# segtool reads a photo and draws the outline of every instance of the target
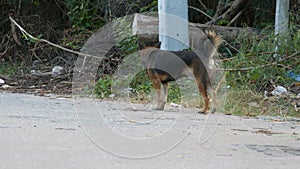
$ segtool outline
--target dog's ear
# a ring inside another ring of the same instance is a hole
[[[142,42],[138,41],[138,46],[139,50],[145,49],[145,44]]]
[[[160,41],[154,45],[154,47],[160,49],[161,46],[161,42]]]
[[[161,42],[158,42],[154,44],[152,43],[146,43],[138,41],[138,46],[139,50],[142,50],[146,48],[158,48],[159,49],[161,45]]]

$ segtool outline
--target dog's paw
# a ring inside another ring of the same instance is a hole
[[[164,107],[153,107],[152,110],[164,110]]]
[[[211,114],[212,112],[212,114],[216,112],[218,110],[216,108],[212,108],[210,111]]]
[[[201,110],[202,111],[198,111],[199,114],[202,114],[207,115],[208,113],[206,110],[205,112]]]

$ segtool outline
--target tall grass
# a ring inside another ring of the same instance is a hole
[[[286,87],[287,89],[296,81],[288,76],[288,71],[292,71],[300,75],[300,30],[290,34],[282,36],[275,36],[273,31],[264,30],[260,35],[250,37],[245,34],[239,36],[233,44],[239,48],[238,53],[232,54],[225,53],[223,56],[223,66],[227,69],[226,74],[226,82],[229,87],[227,101],[225,108],[228,114],[245,115],[251,116],[260,115],[295,116],[300,117],[300,112],[295,105],[299,104],[299,99],[297,99],[297,93],[291,93],[281,96],[265,96],[273,89],[272,86],[280,85]],[[223,49],[223,51],[228,51],[228,49]]]
[[[300,52],[300,31],[292,35],[278,36],[276,37],[272,31],[264,31],[262,34],[248,38],[249,36],[245,34],[239,36],[234,43],[234,45],[239,46],[239,52],[233,55],[224,55],[228,57],[223,57],[223,65],[225,69],[232,70],[227,72],[227,82],[231,87],[241,89],[248,89],[259,92],[264,91],[271,84],[281,85],[285,86],[291,83],[292,79],[287,76],[287,73],[290,69],[296,73],[300,73],[300,55],[295,53]]]

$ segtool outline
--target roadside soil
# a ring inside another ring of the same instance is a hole
[[[0,87],[0,91],[8,91],[14,93],[18,93],[33,94],[39,96],[46,96],[50,94],[63,95],[71,95],[72,91],[72,74],[66,74],[56,77],[52,77],[51,74],[37,75],[28,74],[24,75],[16,75],[4,76],[0,75],[0,78],[4,80],[6,85],[9,85],[5,87]]]

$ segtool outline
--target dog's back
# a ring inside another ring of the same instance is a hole
[[[193,51],[192,50],[174,51],[170,51],[162,50],[158,49],[158,44],[154,47],[149,47],[142,50],[140,52],[145,69],[150,69],[148,70],[154,71],[161,74],[168,74],[172,76],[172,78],[168,78],[168,80],[175,80],[185,75],[185,71],[187,67],[192,68],[198,67],[202,67],[201,71],[205,71],[209,68],[214,64],[213,57],[217,51],[217,49],[222,42],[222,38],[213,31],[209,30],[204,31],[204,32],[208,39],[212,43],[209,45],[205,45],[205,51],[201,50],[197,50]]]
[[[144,63],[149,59],[154,59],[150,57],[161,56],[171,55],[170,54],[169,52],[170,52],[176,55],[182,59],[183,60],[191,61],[190,59],[195,56],[195,54],[203,58],[201,59],[207,58],[211,58],[216,54],[217,50],[222,42],[222,38],[221,36],[216,34],[214,31],[210,30],[205,30],[204,32],[207,37],[207,39],[212,43],[209,45],[204,42],[204,49],[198,50],[197,49],[193,51],[189,50],[179,51],[173,51],[164,52],[164,50],[158,50],[160,46],[160,42],[154,45],[155,46],[146,47],[142,47],[139,43],[140,47],[140,55],[141,53],[143,63]]]

